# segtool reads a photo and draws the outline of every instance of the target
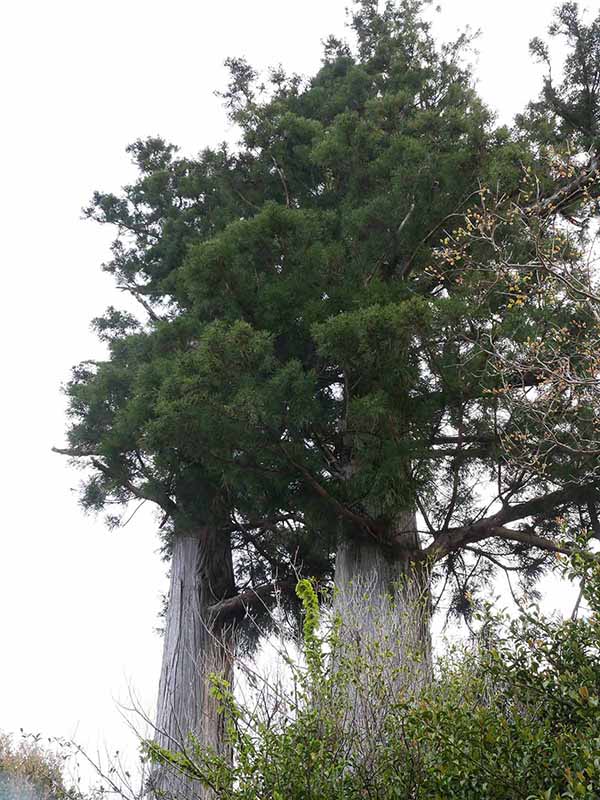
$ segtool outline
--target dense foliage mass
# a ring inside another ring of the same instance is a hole
[[[598,104],[598,23],[585,27],[573,2],[563,5],[552,34],[566,34],[570,48],[563,86],[550,83],[512,131],[495,125],[462,64],[467,40],[436,46],[418,0],[387,3],[383,12],[370,0],[360,1],[351,19],[357,46],[330,39],[319,72],[308,81],[274,70],[265,86],[247,63],[231,59],[231,83],[223,96],[242,137],[236,150],[224,145],[190,160],[157,138],[130,146],[141,177],[120,196],[98,193],[87,213],[120,231],[107,270],[142,303],[149,316],[144,324],[112,308],[95,326],[111,348],[109,360],[79,366],[70,385],[70,453],[94,467],[82,500],[93,509],[148,498],[163,510],[163,531],[186,528],[211,520],[234,551],[236,579],[223,582],[226,597],[246,587],[263,590],[257,612],[275,580],[293,589],[293,562],[306,573],[327,577],[338,537],[377,542],[385,552],[409,551],[412,560],[444,564],[458,610],[467,610],[469,592],[508,556],[533,577],[557,544],[554,517],[563,513],[595,530],[598,478],[594,461],[598,445],[595,359],[598,325],[593,281],[585,257],[587,223],[594,214]],[[417,537],[403,538],[396,526],[399,513],[419,509],[423,522]],[[549,57],[538,40],[535,55]],[[466,555],[474,549],[478,569]]]
[[[320,639],[315,624],[316,596],[306,581],[300,588],[307,611],[305,631],[306,664],[293,664],[290,681],[274,687],[270,680],[259,686],[258,693],[240,705],[222,682],[215,680],[214,690],[229,721],[228,733],[234,754],[234,765],[198,747],[183,754],[166,753],[150,743],[147,747],[151,757],[185,771],[210,785],[221,800],[356,800],[364,798],[383,800],[558,800],[563,797],[593,800],[600,795],[600,574],[597,568],[576,560],[569,567],[570,576],[587,576],[584,594],[591,613],[583,618],[561,621],[546,618],[533,606],[513,621],[484,614],[478,636],[469,647],[452,652],[439,663],[433,684],[416,700],[407,695],[391,694],[387,644],[381,641],[375,658],[338,657],[336,629]],[[371,724],[367,734],[349,734],[344,718],[353,710],[348,698],[358,683],[368,692]]]

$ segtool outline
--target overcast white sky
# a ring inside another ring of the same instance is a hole
[[[127,701],[128,685],[133,686],[146,709],[153,711],[162,642],[154,632],[166,575],[152,516],[141,512],[126,529],[109,533],[101,522],[81,514],[74,491],[78,477],[50,448],[63,442],[64,401],[58,390],[73,364],[102,352],[89,330],[89,320],[120,299],[99,265],[107,258],[111,232],[81,220],[80,210],[96,188],[115,190],[134,177],[123,147],[134,139],[159,133],[189,154],[232,135],[214,90],[224,85],[223,58],[243,54],[258,67],[280,63],[300,73],[311,73],[319,66],[321,38],[343,31],[345,0],[170,0],[3,0],[0,12],[0,150],[1,154],[0,216],[4,298],[0,315],[3,387],[0,399],[2,434],[0,552],[0,730],[36,730],[48,735],[76,736],[90,747],[107,741],[112,749],[135,750],[135,743],[116,710],[116,700]],[[446,37],[467,23],[482,30],[477,71],[483,96],[505,122],[538,92],[541,71],[528,58],[529,38],[544,32],[556,0],[445,0],[435,26]]]

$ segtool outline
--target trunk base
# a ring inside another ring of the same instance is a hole
[[[200,768],[202,763],[200,748],[222,754],[226,753],[224,721],[218,710],[219,702],[213,697],[210,684],[212,675],[217,675],[231,684],[233,676],[233,635],[230,629],[216,629],[211,619],[210,606],[227,595],[233,585],[233,575],[228,537],[219,537],[215,529],[202,528],[195,532],[174,535],[170,586],[159,693],[155,737],[161,747],[172,752],[184,752]],[[151,779],[151,793],[166,800],[202,800],[212,795],[200,781],[191,779],[169,764],[157,768]]]

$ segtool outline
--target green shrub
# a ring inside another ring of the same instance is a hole
[[[290,682],[263,686],[254,702],[238,703],[227,684],[215,678],[214,689],[226,718],[234,762],[202,750],[192,741],[184,753],[170,753],[149,742],[146,748],[152,760],[169,764],[212,787],[221,800],[399,800],[549,800],[600,797],[600,580],[595,565],[574,559],[570,573],[585,578],[585,596],[592,611],[582,620],[546,619],[535,609],[525,611],[514,622],[487,614],[481,621],[481,633],[476,643],[450,653],[438,662],[433,683],[418,694],[393,690],[400,684],[387,668],[389,653],[384,642],[360,657],[341,647],[335,625],[330,633],[319,638],[317,596],[305,580],[298,589],[306,610],[305,642],[306,664],[292,663]],[[357,691],[368,690],[370,715],[353,716]]]

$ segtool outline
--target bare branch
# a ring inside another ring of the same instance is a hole
[[[82,448],[62,448],[52,447],[52,452],[74,458],[100,457],[102,455],[98,451]]]
[[[532,530],[516,530],[506,527],[508,523],[550,512],[557,507],[569,503],[580,502],[597,493],[597,485],[587,486],[575,486],[554,492],[511,506],[504,506],[497,514],[462,527],[450,529],[441,535],[423,551],[423,558],[437,561],[467,544],[475,543],[492,537],[517,542],[548,551],[560,553],[570,553],[573,549],[535,534]]]
[[[218,625],[229,624],[246,616],[254,609],[258,607],[267,607],[275,603],[278,594],[283,593],[294,596],[296,582],[286,581],[275,581],[243,592],[233,597],[225,599],[211,606],[209,610],[213,622]]]
[[[529,207],[525,212],[530,216],[538,215],[543,218],[560,212],[566,207],[584,196],[587,190],[597,182],[600,174],[600,154],[592,159],[586,169],[575,178],[545,199]]]

